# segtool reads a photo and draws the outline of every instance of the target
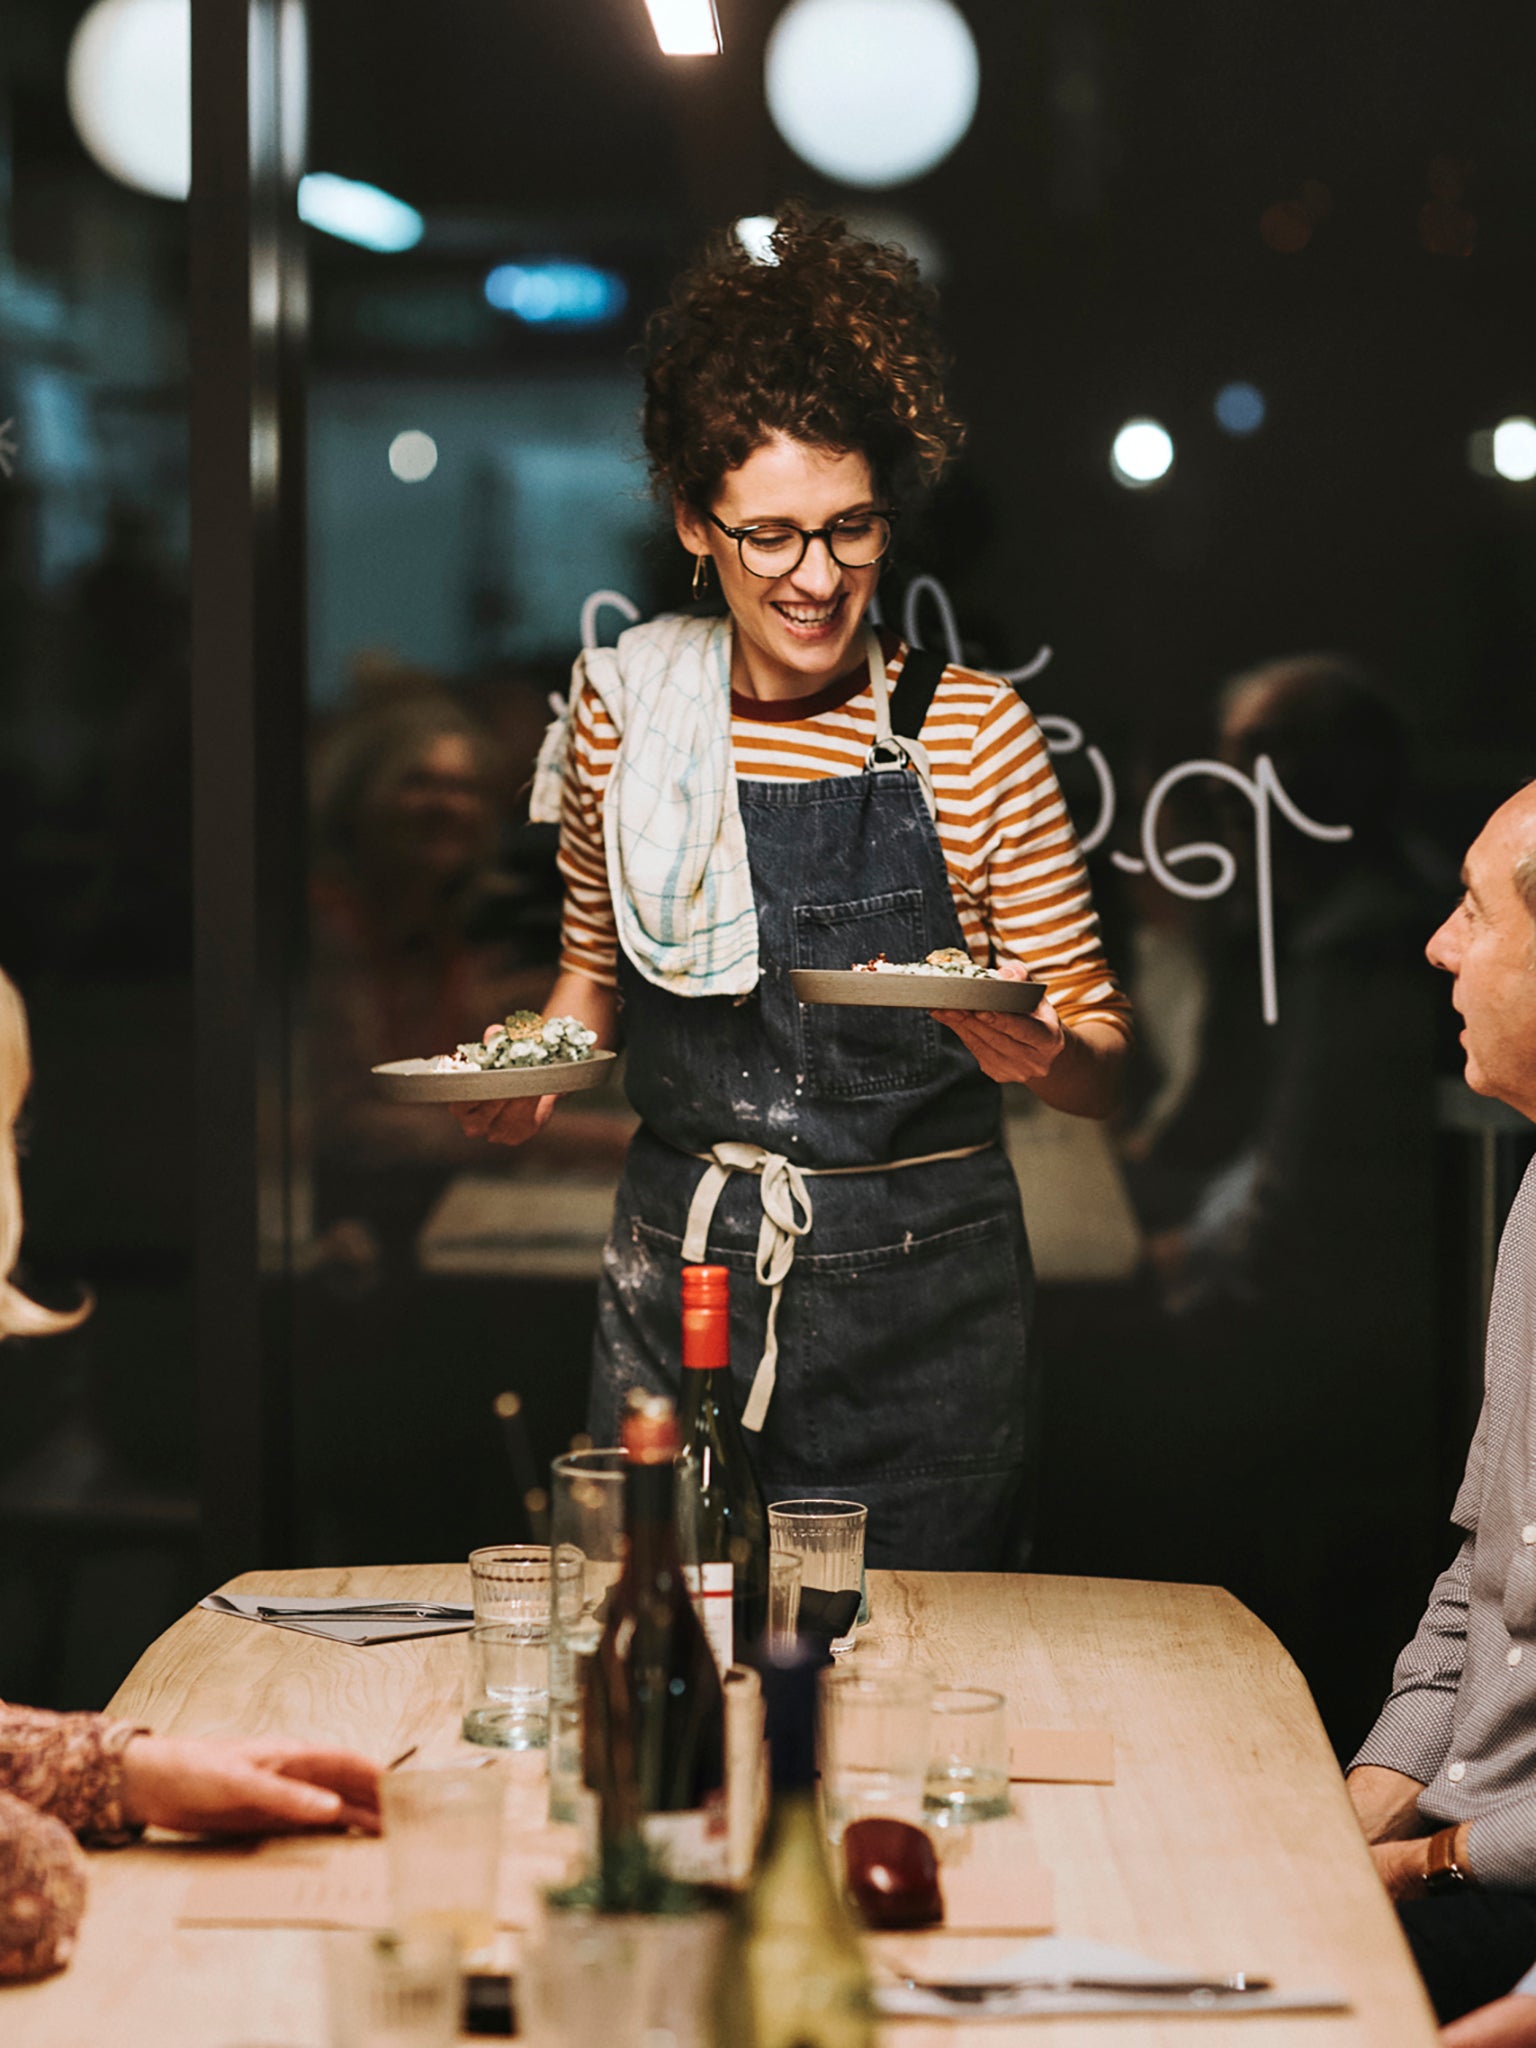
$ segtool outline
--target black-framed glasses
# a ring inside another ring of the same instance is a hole
[[[760,522],[744,527],[730,527],[712,513],[705,514],[718,529],[736,543],[741,564],[747,572],[766,581],[796,571],[813,539],[824,541],[834,561],[844,568],[870,567],[882,558],[890,547],[894,510],[847,513],[822,528],[809,530],[781,521]]]

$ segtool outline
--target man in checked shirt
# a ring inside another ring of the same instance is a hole
[[[1536,1167],[1532,1162],[1503,1233],[1488,1323],[1484,1403],[1452,1517],[1465,1536],[1454,1562],[1436,1581],[1418,1631],[1397,1660],[1390,1696],[1348,1775],[1349,1790],[1385,1886],[1395,1901],[1436,2009],[1455,2048],[1536,2048],[1536,1716]],[[1461,901],[1428,943],[1429,961],[1454,975],[1453,1004],[1462,1019],[1468,1085],[1536,1120],[1536,786],[1531,784],[1496,810],[1466,857]]]

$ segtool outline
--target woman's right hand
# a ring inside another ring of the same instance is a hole
[[[519,1146],[537,1135],[549,1120],[558,1098],[553,1095],[451,1104],[452,1111],[466,1135],[506,1146]],[[596,1033],[598,1046],[611,1048],[616,1038],[616,1001],[614,991],[575,971],[565,970],[558,976],[543,1011],[545,1017],[574,1015]]]
[[[539,1132],[549,1120],[559,1098],[549,1095],[536,1098],[527,1097],[496,1101],[454,1103],[449,1106],[466,1135],[502,1145],[515,1146],[525,1143]]]

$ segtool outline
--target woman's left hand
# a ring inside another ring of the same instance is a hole
[[[933,1010],[935,1019],[953,1031],[974,1055],[984,1074],[998,1082],[1034,1083],[1049,1073],[1066,1045],[1066,1031],[1052,1003],[1043,998],[1033,1012],[1025,1015],[983,1011]],[[1000,978],[1023,981],[1031,978],[1025,967],[1010,961],[999,969]]]
[[[295,1742],[243,1739],[163,1738],[146,1733],[135,1736],[124,1749],[122,1764],[122,1811],[129,1824],[153,1824],[187,1833],[262,1834],[354,1827],[371,1834],[379,1833],[378,1767],[350,1750]]]

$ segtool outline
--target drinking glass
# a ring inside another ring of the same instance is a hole
[[[1002,1817],[1010,1812],[1008,1739],[1005,1696],[995,1691],[970,1687],[945,1687],[934,1691],[931,1702],[931,1745],[924,1787],[924,1806],[929,1816],[940,1825]]]
[[[769,1559],[769,1591],[767,1633],[768,1648],[774,1652],[793,1648],[797,1631],[802,1581],[802,1562],[798,1553],[789,1549],[772,1548]]]
[[[466,1639],[467,1656],[462,1733],[466,1740],[489,1747],[524,1750],[545,1748],[548,1732],[548,1626],[533,1634],[512,1624],[497,1622],[474,1625]]]
[[[805,1623],[813,1594],[860,1592],[863,1576],[863,1557],[868,1511],[865,1505],[844,1499],[798,1499],[769,1504],[770,1544],[796,1553],[801,1559],[801,1625]],[[847,1650],[854,1641],[854,1622],[851,1618],[847,1629],[831,1641],[834,1654]]]
[[[590,1795],[584,1789],[581,1740],[582,1660],[595,1651],[601,1637],[605,1598],[621,1572],[624,1554],[624,1484],[627,1460],[621,1448],[599,1448],[568,1453],[553,1460],[551,1490],[551,1541],[561,1593],[551,1612],[549,1672],[549,1818],[554,1821],[577,1822]]]
[[[379,1782],[394,1922],[404,1935],[445,1931],[455,1938],[463,1955],[482,1949],[494,1940],[505,1784],[502,1767],[489,1758],[483,1764],[387,1771]]]
[[[467,1642],[468,1659],[462,1731],[466,1739],[491,1746],[521,1749],[545,1747],[548,1728],[548,1687],[552,1601],[574,1618],[582,1598],[581,1565],[574,1556],[553,1557],[548,1545],[505,1545],[480,1548],[469,1555],[476,1623]]]
[[[680,1916],[611,1914],[547,1905],[527,1945],[519,1977],[518,2017],[528,2048],[583,2048],[600,2041],[605,2048],[711,2048],[717,2040],[715,2002],[727,1923],[724,1913],[709,1910]]]
[[[924,1805],[924,1784],[931,1751],[930,1705],[934,1685],[928,1672],[908,1667],[882,1666],[863,1671],[849,1667],[828,1667],[820,1675],[820,1756],[824,1819],[830,1839],[836,1843],[852,1819],[879,1816],[921,1823]]]
[[[458,2040],[462,2001],[459,1950],[453,1938],[442,1930],[405,1935],[389,1932],[344,1933],[326,1938],[325,1967],[330,2048],[450,2048]]]

